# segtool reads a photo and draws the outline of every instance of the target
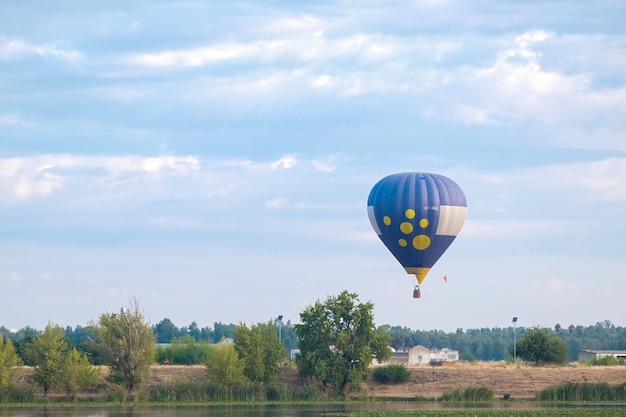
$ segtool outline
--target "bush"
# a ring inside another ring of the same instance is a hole
[[[288,393],[287,386],[284,384],[275,383],[266,387],[265,396],[267,401],[283,401],[288,399]]]
[[[440,399],[442,401],[474,402],[493,402],[495,397],[494,391],[487,387],[479,387],[472,386],[462,389],[458,388],[450,391],[446,391]]]
[[[626,360],[623,358],[618,358],[611,355],[599,357],[594,357],[588,362],[592,366],[622,366],[626,365]]]
[[[560,385],[556,385],[538,392],[536,396],[538,401],[617,401],[621,402],[626,401],[626,383],[613,385],[602,382],[600,383],[574,383],[570,382]]]
[[[18,384],[6,388],[0,391],[0,403],[6,402],[9,403],[32,403],[35,399],[35,395],[37,390],[35,386],[31,384]]]
[[[156,353],[156,361],[160,364],[164,364],[168,360],[170,364],[185,365],[204,364],[207,359],[208,353],[212,347],[212,345],[208,343],[196,342],[190,343],[176,342],[166,346],[157,346]]]
[[[320,396],[320,392],[317,386],[313,384],[309,384],[302,386],[294,386],[290,387],[289,394],[289,400],[294,401],[311,401],[318,400]]]
[[[374,369],[372,376],[374,380],[380,383],[398,383],[407,381],[410,377],[410,372],[404,365],[399,365],[393,364]]]
[[[312,385],[301,386],[297,385],[289,385],[277,382],[267,386],[259,383],[249,383],[234,387],[227,387],[214,382],[194,381],[182,381],[151,386],[149,393],[149,400],[155,402],[180,402],[207,401],[211,402],[252,401],[271,401],[275,402],[288,401],[310,401],[318,399],[319,392],[316,386]]]
[[[517,343],[517,353],[519,357],[527,361],[534,362],[536,366],[540,364],[553,363],[565,363],[568,359],[567,344],[557,336],[551,330],[546,328],[534,327],[523,334]]]

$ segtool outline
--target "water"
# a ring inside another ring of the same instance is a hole
[[[124,406],[92,407],[58,407],[0,408],[0,417],[149,417],[198,417],[202,416],[221,417],[305,417],[322,416],[340,412],[369,411],[418,411],[462,408],[466,411],[468,407],[457,404],[427,403],[360,403],[358,404],[318,404],[296,405],[242,405],[220,406],[175,406],[171,407],[163,406],[154,407],[150,406],[140,406],[128,407]],[[472,406],[468,408],[490,408],[497,410],[541,410],[559,408],[563,411],[562,407],[546,406],[535,403],[497,403],[482,407]],[[626,416],[626,404],[605,404],[611,408],[623,408]],[[573,409],[578,407],[570,405]]]
[[[198,417],[202,416],[221,417],[242,417],[246,416],[263,417],[305,417],[322,416],[331,413],[364,410],[388,410],[386,411],[425,409],[421,404],[399,403],[395,404],[321,404],[299,405],[243,405],[221,406],[200,406],[148,407],[141,406],[131,407],[58,407],[24,408],[0,408],[0,417],[148,417]],[[433,404],[429,404],[428,408],[433,408]]]

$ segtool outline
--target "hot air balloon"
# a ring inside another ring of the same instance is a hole
[[[387,176],[374,185],[368,197],[368,216],[373,228],[385,245],[405,269],[408,274],[415,274],[417,281],[413,294],[414,298],[421,298],[420,286],[433,266],[454,240],[460,231],[465,220],[467,209],[466,198],[460,187],[449,178],[437,174],[417,172],[407,172]]]

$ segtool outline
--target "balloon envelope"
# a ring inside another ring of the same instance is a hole
[[[368,199],[368,216],[373,228],[386,246],[409,274],[415,274],[420,285],[429,271],[454,240],[460,231],[465,220],[467,208],[465,195],[459,186],[449,178],[436,174],[416,172],[408,172],[387,176],[374,185]]]

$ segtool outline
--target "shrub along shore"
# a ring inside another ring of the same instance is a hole
[[[142,386],[130,394],[120,386],[107,382],[107,367],[100,368],[100,383],[93,389],[82,391],[70,398],[60,390],[52,390],[45,396],[40,388],[32,382],[32,368],[25,367],[21,373],[20,382],[9,390],[3,390],[0,399],[0,407],[12,404],[93,404],[148,404],[163,404],[252,403],[291,403],[353,401],[368,401],[477,403],[486,404],[505,401],[513,402],[507,395],[497,399],[492,388],[473,385],[447,390],[438,398],[426,398],[422,396],[403,398],[379,397],[365,391],[352,390],[347,396],[339,397],[319,384],[303,382],[293,373],[283,372],[280,378],[270,383],[252,382],[233,385],[219,384],[204,377],[204,367],[187,367],[183,370],[173,367],[159,367],[161,371],[171,370],[170,374],[158,373],[153,375],[149,383]],[[564,403],[581,402],[626,402],[626,384],[591,383],[587,382],[581,383],[568,382],[551,386],[538,392],[534,400],[515,400],[515,402],[560,402]],[[410,374],[404,366],[391,365],[377,368],[372,373],[372,381],[383,384],[401,384],[409,378]]]

